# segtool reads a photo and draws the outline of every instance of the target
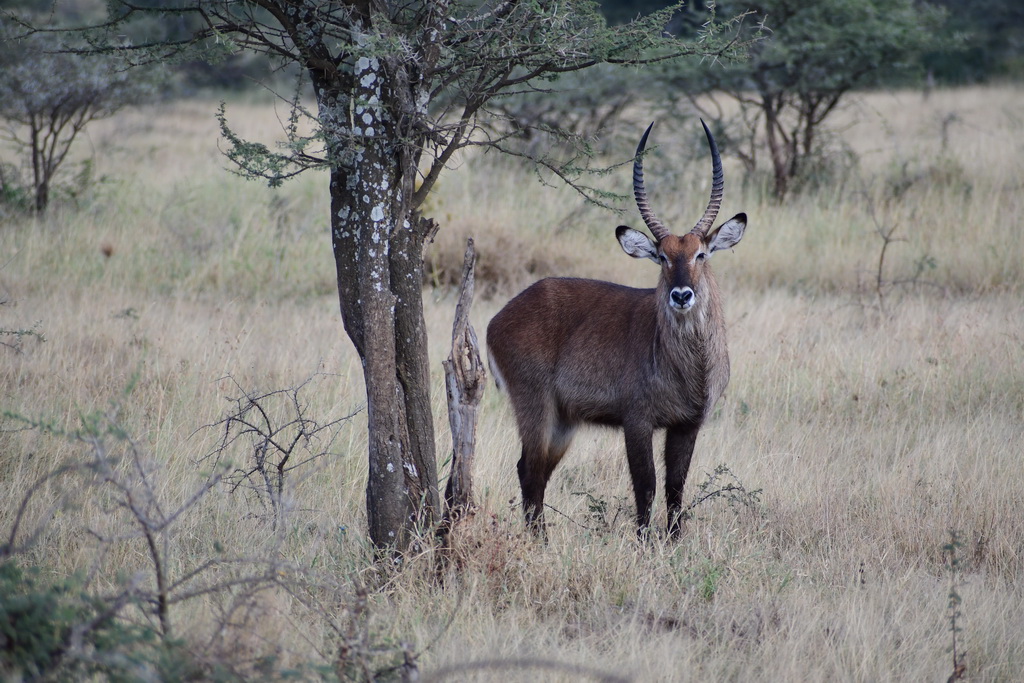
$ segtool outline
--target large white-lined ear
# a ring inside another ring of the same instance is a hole
[[[658,252],[657,247],[653,240],[643,233],[627,226],[619,226],[616,230],[616,236],[621,246],[625,253],[635,258],[648,258],[659,264]]]
[[[735,216],[724,223],[712,232],[708,237],[709,254],[721,249],[728,249],[733,247],[740,242],[745,230],[747,218],[745,213],[740,213]]]

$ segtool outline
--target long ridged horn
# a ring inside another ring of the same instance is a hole
[[[707,234],[718,214],[724,194],[724,177],[720,154],[713,136],[705,122],[701,119],[702,125],[706,134],[712,156],[713,170],[713,181],[710,199],[703,216],[691,231],[703,237]]]
[[[643,220],[654,236],[659,242],[671,234],[657,218],[649,206],[643,178],[642,158],[649,135],[653,127],[653,121],[643,135],[637,148],[633,171],[633,178],[634,194],[637,206]]]

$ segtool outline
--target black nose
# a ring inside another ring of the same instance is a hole
[[[683,288],[676,288],[672,290],[670,296],[673,304],[681,308],[687,307],[691,305],[694,294],[692,289],[688,287]]]

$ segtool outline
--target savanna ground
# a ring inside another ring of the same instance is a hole
[[[285,580],[247,592],[242,585],[174,603],[166,613],[173,631],[198,660],[231,659],[242,673],[273,656],[280,667],[320,662],[341,676],[406,652],[425,677],[453,680],[583,680],[600,675],[638,680],[944,680],[952,674],[953,623],[966,674],[973,680],[1024,680],[1024,177],[1024,90],[1008,87],[868,94],[843,111],[839,136],[861,161],[854,173],[821,178],[821,188],[776,204],[727,164],[724,216],[746,210],[751,224],[740,246],[713,259],[726,304],[733,372],[726,395],[700,437],[687,489],[689,499],[735,484],[696,506],[683,540],[636,543],[623,446],[614,431],[582,430],[549,487],[550,542],[541,545],[522,533],[515,470],[519,444],[507,399],[489,386],[482,405],[474,479],[480,511],[457,535],[446,562],[425,550],[393,572],[374,565],[364,536],[366,467],[361,370],[341,326],[326,221],[326,177],[309,174],[275,191],[226,173],[211,101],[180,102],[129,112],[93,127],[85,147],[103,181],[77,204],[40,220],[10,219],[0,227],[0,329],[34,328],[46,338],[22,336],[19,350],[0,347],[0,408],[8,412],[0,438],[0,534],[6,541],[25,491],[47,471],[131,439],[136,456],[120,466],[145,463],[148,496],[171,510],[203,485],[225,427],[215,427],[242,393],[297,387],[307,413],[322,423],[356,413],[313,447],[328,453],[290,473],[275,530],[264,498],[222,482],[159,533],[165,574],[175,581],[211,558],[282,558],[274,572],[306,577],[305,593]],[[650,287],[656,269],[622,254],[612,236],[619,222],[641,223],[632,209],[622,218],[583,204],[571,190],[546,188],[506,160],[470,157],[443,179],[430,208],[442,229],[428,255],[434,282],[448,283],[461,262],[465,236],[474,236],[480,257],[473,321],[482,339],[487,321],[517,289],[546,274],[573,274]],[[40,532],[19,560],[55,577],[85,571],[92,591],[114,593],[125,581],[154,582],[152,556],[107,483],[71,474],[39,488],[21,520],[22,535]],[[709,164],[701,146],[692,165],[672,150],[704,144],[696,137],[665,140],[647,165],[653,205],[668,226],[688,230],[705,206]],[[455,295],[447,285],[425,289],[439,454],[450,448],[440,360],[447,355]],[[273,134],[277,122],[268,104],[230,104],[229,116],[241,132]],[[241,438],[221,458],[242,466],[253,454]],[[880,231],[894,228],[879,286]],[[76,440],[83,423],[118,425]],[[242,564],[208,570],[214,578],[244,573]],[[618,191],[629,191],[625,167],[611,177]],[[287,405],[270,407],[283,420]]]

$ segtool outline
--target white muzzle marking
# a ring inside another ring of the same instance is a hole
[[[672,289],[669,296],[670,305],[678,311],[685,312],[692,308],[695,302],[695,295],[693,289],[688,286],[683,287],[677,287]]]

